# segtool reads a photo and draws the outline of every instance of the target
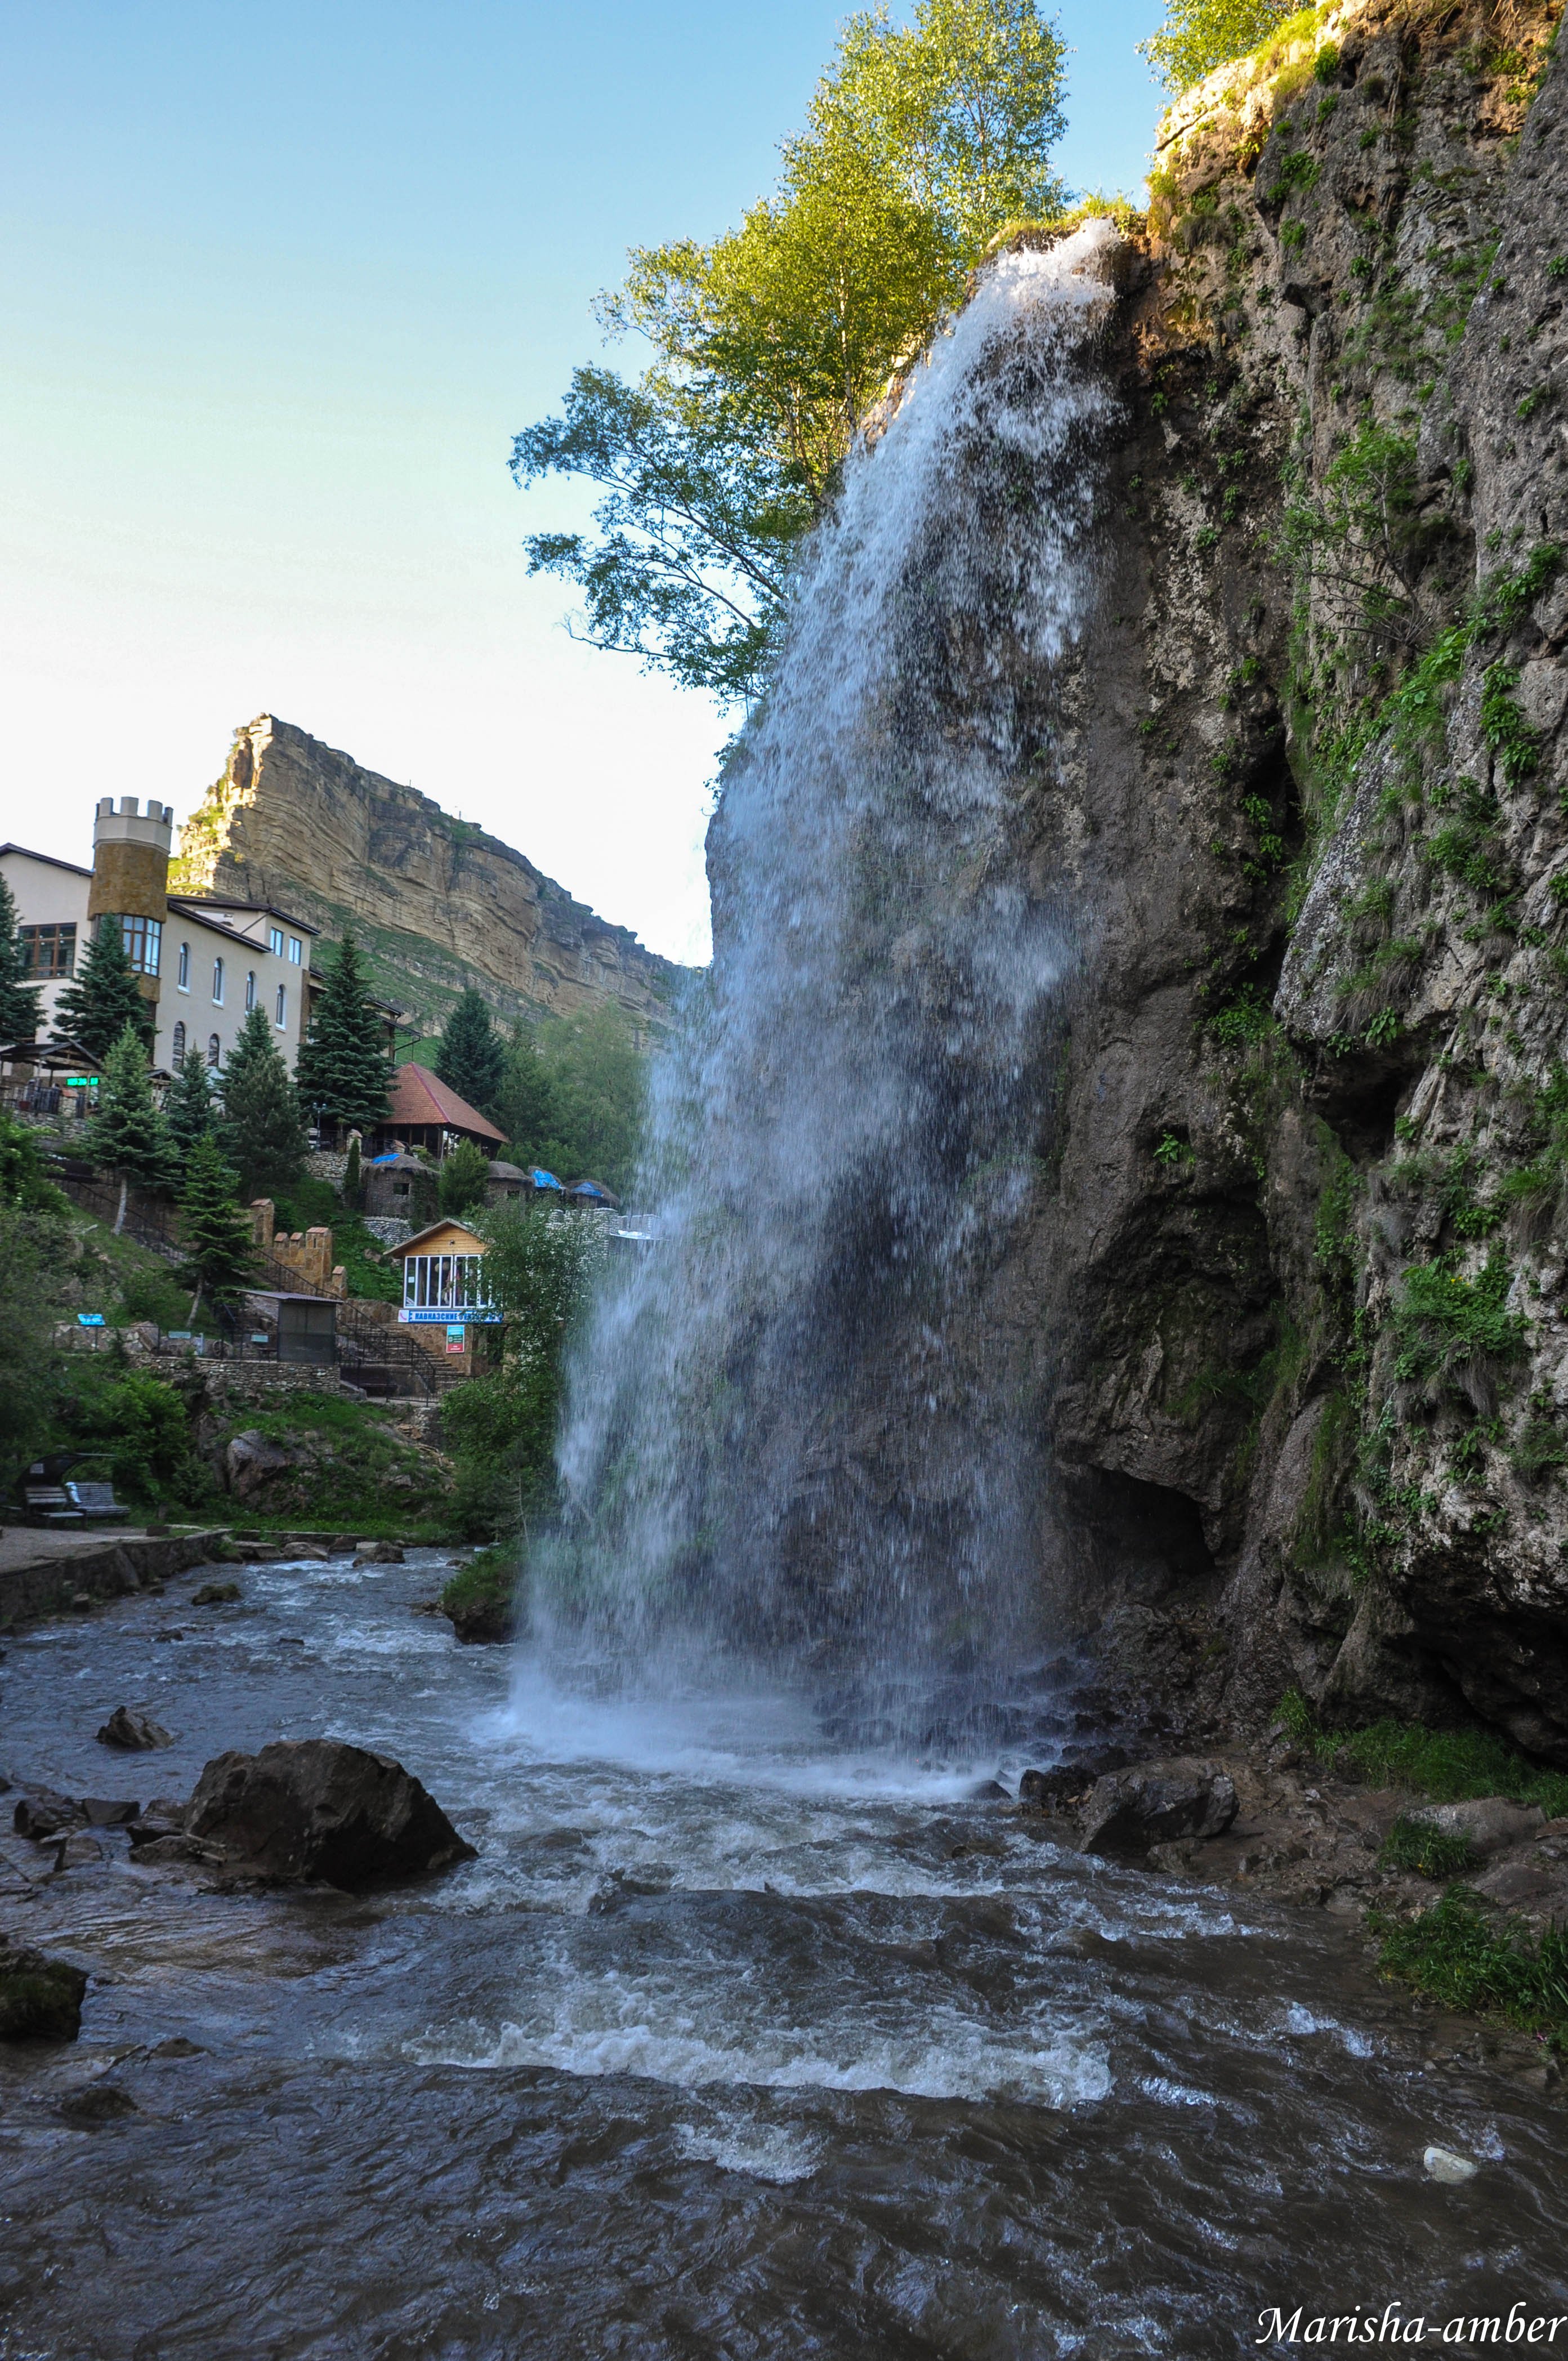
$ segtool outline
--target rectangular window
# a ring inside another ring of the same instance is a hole
[[[74,971],[76,928],[74,922],[25,926],[18,928],[24,974],[41,979],[71,978]]]
[[[275,1009],[275,1026],[282,1029],[286,1024],[286,987],[280,983],[277,988]]]
[[[269,930],[269,948],[271,954],[280,958],[283,956],[284,947],[284,934],[281,928],[272,926]]]
[[[214,961],[212,997],[214,1003],[222,1005],[224,998],[224,959],[220,956]]]
[[[289,960],[291,964],[301,964],[302,957],[302,944],[300,939],[290,937],[289,941]]]
[[[488,1306],[482,1271],[482,1256],[427,1255],[404,1258],[404,1301],[406,1310],[456,1309]]]
[[[253,972],[247,972],[246,983],[245,1005],[247,1014],[257,1005],[257,974]]]
[[[161,921],[136,915],[119,914],[117,918],[126,956],[133,972],[153,977],[159,976],[161,930]]]
[[[186,941],[181,941],[179,947],[177,968],[177,983],[180,990],[188,991],[190,987],[190,944]]]

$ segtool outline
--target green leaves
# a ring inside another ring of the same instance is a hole
[[[235,1296],[256,1277],[257,1261],[250,1223],[236,1202],[237,1177],[210,1133],[199,1140],[190,1154],[181,1197],[181,1226],[185,1249],[184,1277],[200,1292],[218,1301]]]
[[[60,993],[56,1003],[55,1022],[59,1035],[77,1042],[95,1060],[104,1060],[128,1024],[150,1054],[155,1038],[152,1005],[144,998],[126,951],[118,918],[106,914],[100,918],[72,983]]]
[[[389,1112],[390,1065],[380,1013],[370,995],[353,933],[345,933],[326,975],[309,1035],[298,1052],[295,1081],[301,1106],[329,1124],[368,1129],[385,1121]]]
[[[557,573],[586,594],[580,635],[731,702],[756,696],[781,638],[795,548],[833,491],[841,462],[893,375],[962,295],[967,274],[1007,221],[1057,212],[1066,193],[1048,170],[1049,148],[1061,132],[1062,41],[1031,0],[919,0],[913,27],[894,30],[883,11],[851,17],[810,107],[807,130],[784,141],[779,186],[710,246],[687,238],[631,252],[626,283],[600,307],[607,326],[647,337],[656,362],[635,386],[602,367],[576,370],[562,412],[516,437],[511,471],[523,488],[553,474],[581,475],[602,489],[595,535],[541,533],[527,542],[531,570]]]
[[[1192,87],[1218,66],[1252,50],[1276,31],[1292,13],[1288,0],[1168,0],[1166,16],[1160,30],[1136,47],[1146,57],[1156,78],[1175,93]]]
[[[496,1115],[505,1069],[505,1047],[494,1029],[489,1008],[477,992],[470,986],[464,991],[447,1020],[441,1038],[435,1066],[436,1075],[471,1106],[493,1121]]]
[[[263,1009],[257,1007],[248,1013],[223,1075],[224,1113],[221,1133],[224,1148],[237,1170],[240,1186],[247,1198],[265,1187],[282,1187],[296,1179],[302,1168],[307,1142],[296,1089]]]

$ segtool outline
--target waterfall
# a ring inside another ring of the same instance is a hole
[[[1091,584],[1096,447],[1114,403],[1094,356],[1115,231],[1097,221],[1046,250],[1012,250],[991,264],[847,467],[839,498],[803,562],[784,655],[728,766],[708,845],[715,904],[715,961],[658,1072],[641,1196],[653,1242],[611,1273],[573,1364],[560,1463],[570,1506],[565,1537],[534,1553],[530,1596],[537,1637],[613,1630],[629,1664],[712,1647],[852,1682],[861,1699],[915,1677],[969,1675],[1027,1645],[1039,1619],[1038,1479],[1018,1341],[987,1291],[1039,1187],[1055,1034],[1074,919],[1028,864],[1029,812],[1055,791],[1055,673],[1082,631]]]

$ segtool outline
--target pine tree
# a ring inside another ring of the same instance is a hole
[[[94,1163],[119,1180],[119,1202],[114,1226],[117,1235],[123,1226],[128,1189],[132,1184],[153,1191],[167,1185],[172,1161],[169,1133],[151,1096],[147,1048],[133,1024],[127,1022],[106,1055],[94,1115],[87,1129],[85,1146]]]
[[[41,1027],[41,987],[27,985],[22,980],[25,972],[15,903],[7,883],[0,876],[0,1040],[5,1043],[36,1041]]]
[[[327,1123],[369,1130],[386,1122],[389,1114],[390,1061],[383,1039],[382,1020],[367,986],[355,938],[346,932],[331,966],[327,968],[309,1038],[301,1045],[295,1081],[301,1104]]]
[[[461,994],[442,1034],[435,1066],[436,1074],[476,1110],[494,1120],[505,1077],[505,1049],[494,1029],[488,1006],[471,986]]]
[[[165,1102],[164,1115],[176,1170],[182,1171],[198,1140],[214,1130],[219,1115],[204,1057],[194,1046],[186,1051]]]
[[[73,982],[59,995],[54,1021],[60,1036],[75,1042],[103,1065],[128,1024],[151,1055],[156,1025],[152,1006],[142,995],[125,948],[118,917],[106,914],[101,917]]]
[[[243,1194],[248,1199],[267,1187],[286,1183],[298,1176],[308,1146],[296,1089],[262,1008],[255,1007],[248,1013],[224,1071],[221,1137],[225,1151],[237,1171]]]
[[[181,1197],[181,1228],[187,1254],[181,1275],[195,1290],[192,1309],[192,1319],[203,1292],[215,1301],[232,1298],[255,1279],[256,1255],[250,1222],[236,1202],[237,1176],[210,1133],[197,1141],[188,1161]]]

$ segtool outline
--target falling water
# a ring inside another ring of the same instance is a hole
[[[608,1289],[573,1373],[562,1466],[572,1507],[567,1540],[534,1566],[535,1630],[612,1620],[641,1655],[674,1634],[853,1677],[861,1697],[914,1671],[961,1678],[1027,1642],[1035,1612],[1035,1484],[1015,1369],[987,1331],[986,1287],[1037,1185],[1055,1016],[1074,933],[1052,890],[1027,873],[1029,811],[1054,787],[1054,673],[1081,631],[1091,598],[1096,448],[1113,401],[1094,355],[1115,231],[1094,222],[1049,249],[1004,254],[905,384],[882,432],[851,457],[837,508],[808,553],[779,671],[729,765],[708,847],[717,908],[715,964],[657,1084],[645,1202],[656,1243]]]

